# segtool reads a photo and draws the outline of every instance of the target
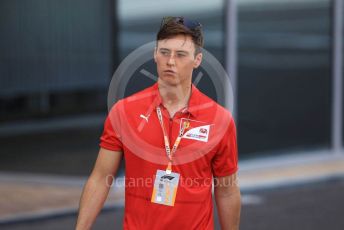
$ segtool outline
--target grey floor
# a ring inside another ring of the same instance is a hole
[[[244,197],[253,197],[258,198],[259,202],[245,202],[242,208],[241,225],[241,229],[267,230],[271,229],[286,230],[294,229],[311,230],[323,229],[340,230],[344,230],[344,220],[343,216],[344,210],[344,178],[335,179],[309,184],[265,190],[261,190],[248,193],[244,192]],[[73,229],[75,221],[75,215],[68,215],[52,218],[5,225],[0,226],[1,230],[39,230],[48,229],[52,230],[63,229]],[[121,229],[122,224],[123,210],[108,210],[101,213],[93,229],[97,230],[108,229]],[[220,229],[216,219],[216,229]]]

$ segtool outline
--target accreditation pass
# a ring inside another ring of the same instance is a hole
[[[164,205],[170,206],[174,206],[176,196],[177,192],[180,175],[179,173],[173,173],[175,172],[167,173],[166,174],[166,170],[157,170],[153,191],[151,199],[151,202]]]

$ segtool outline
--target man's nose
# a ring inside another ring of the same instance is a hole
[[[170,66],[176,65],[175,64],[175,59],[173,54],[169,56],[167,64]]]

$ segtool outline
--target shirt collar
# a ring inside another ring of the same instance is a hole
[[[196,117],[198,113],[199,103],[199,98],[200,92],[193,83],[192,85],[191,92],[191,96],[190,96],[187,108],[183,111],[190,113],[192,116]],[[158,89],[158,83],[156,83],[152,86],[153,92],[153,101],[154,107],[156,107],[160,105],[162,105],[162,99]]]

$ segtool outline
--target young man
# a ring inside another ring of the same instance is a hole
[[[230,113],[222,107],[200,92],[192,83],[192,71],[201,64],[202,56],[203,37],[200,24],[181,17],[164,18],[157,36],[157,44],[154,53],[154,59],[157,66],[158,82],[150,87],[116,103],[111,110],[105,122],[104,129],[101,139],[99,155],[92,173],[85,186],[81,199],[76,229],[90,229],[102,207],[109,191],[109,185],[112,181],[111,176],[115,175],[123,154],[125,159],[125,173],[126,177],[124,229],[214,229],[212,195],[212,182],[214,182],[214,193],[220,222],[222,229],[238,229],[239,225],[241,201],[239,188],[236,183],[237,163],[237,152],[235,123]]]

